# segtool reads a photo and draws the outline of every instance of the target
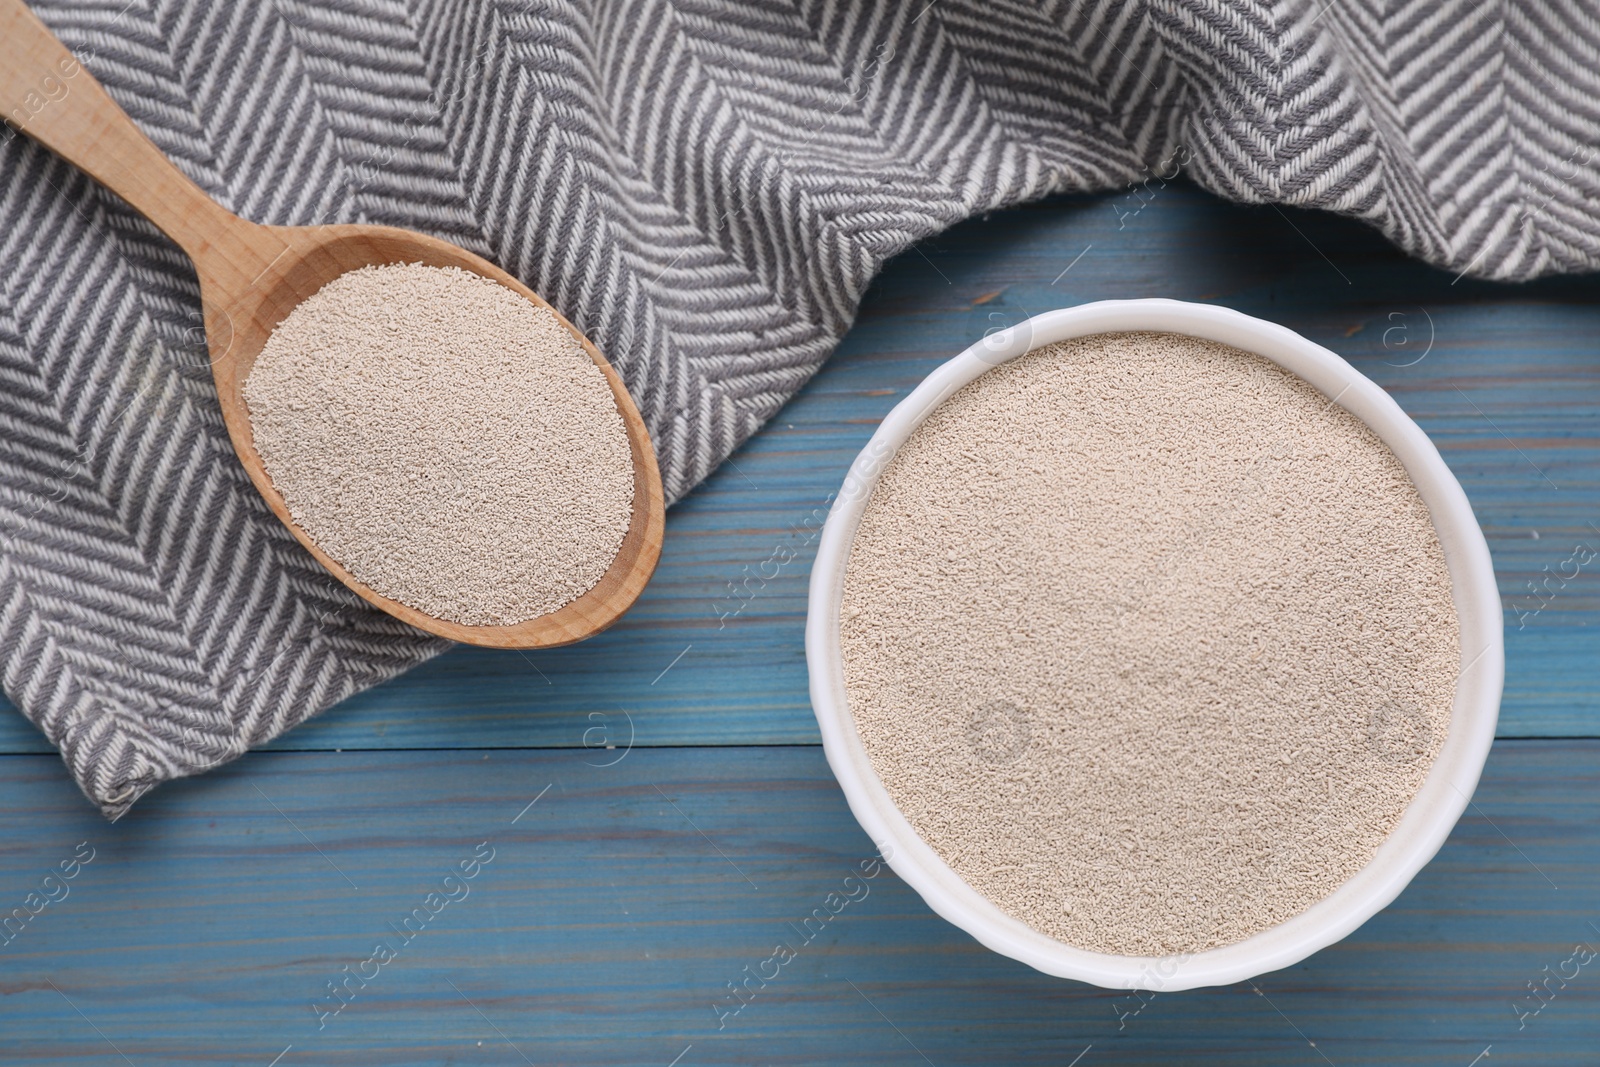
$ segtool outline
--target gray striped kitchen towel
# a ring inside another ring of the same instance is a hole
[[[242,216],[269,223],[372,221],[425,230],[489,256],[546,296],[610,354],[654,433],[669,498],[681,498],[798,389],[837,343],[872,275],[887,257],[963,217],[1050,193],[1116,187],[1178,160],[1196,182],[1230,199],[1312,205],[1365,219],[1410,252],[1448,269],[1507,280],[1600,266],[1595,153],[1600,145],[1600,26],[1585,0],[1168,0],[1035,3],[971,0],[38,0],[36,10],[160,146],[202,186]],[[442,645],[369,610],[325,576],[260,503],[232,456],[207,374],[195,278],[184,256],[118,200],[24,137],[5,136],[0,156],[0,659],[5,692],[56,744],[83,791],[112,819],[160,781],[216,767],[342,698],[436,654]]]

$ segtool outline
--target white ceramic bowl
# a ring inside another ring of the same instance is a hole
[[[1494,737],[1503,678],[1502,610],[1488,549],[1466,496],[1428,437],[1384,391],[1337,355],[1280,326],[1220,307],[1159,299],[1097,302],[1042,314],[984,339],[934,371],[889,414],[853,464],[826,522],[811,577],[806,639],[811,695],[827,758],[857,819],[894,869],[935,911],[992,949],[1047,973],[1111,988],[1173,990],[1232,983],[1288,966],[1343,938],[1391,902],[1439,849],[1469,802]],[[1447,737],[1428,777],[1394,830],[1368,865],[1329,896],[1297,916],[1244,941],[1204,952],[1160,958],[1113,955],[1080,949],[1039,933],[1005,913],[967,884],[918,836],[884,789],[856,732],[844,687],[839,640],[839,608],[849,550],[868,498],[890,457],[936,405],[992,367],[1045,344],[1090,334],[1139,330],[1175,332],[1208,339],[1264,356],[1307,381],[1373,429],[1400,459],[1428,506],[1446,558],[1461,630],[1462,660]]]

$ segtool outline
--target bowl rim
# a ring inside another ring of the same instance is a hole
[[[850,467],[825,521],[810,579],[805,641],[811,697],[827,758],[853,814],[894,871],[938,913],[989,948],[1046,973],[1108,988],[1170,991],[1234,983],[1291,965],[1346,936],[1390,903],[1439,849],[1468,805],[1494,738],[1504,677],[1503,614],[1488,547],[1464,491],[1426,434],[1383,389],[1335,353],[1280,325],[1220,306],[1153,298],[1098,301],[1043,313],[985,337],[934,370],[886,416]],[[1282,923],[1229,946],[1160,957],[1115,955],[1077,948],[1033,930],[977,893],[922,840],[891,800],[856,734],[844,688],[838,629],[839,605],[849,550],[871,491],[899,447],[941,402],[989,369],[1043,345],[1100,332],[1169,331],[1208,339],[1263,356],[1304,380],[1366,424],[1392,449],[1420,491],[1444,550],[1461,632],[1461,662],[1448,732],[1429,774],[1372,860],[1333,893]]]

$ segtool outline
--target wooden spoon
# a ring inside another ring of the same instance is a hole
[[[224,209],[184,176],[117,106],[77,60],[19,0],[0,0],[0,109],[6,121],[66,158],[123,198],[183,248],[197,267],[213,374],[225,424],[238,457],[269,507],[322,565],[365,600],[416,627],[452,640],[493,647],[534,648],[568,644],[606,629],[633,603],[651,576],[659,557],[664,525],[664,497],[655,455],[645,426],[621,379],[591,342],[552,309],[606,376],[628,433],[634,472],[634,504],[628,533],[609,570],[590,592],[554,612],[510,626],[469,626],[438,619],[378,593],[354,577],[293,522],[256,449],[241,388],[271,331],[301,302],[341,274],[368,265],[408,263],[458,267],[500,283],[539,306],[548,307],[536,294],[488,261],[442,240],[395,228],[364,225],[285,227],[251,224]]]

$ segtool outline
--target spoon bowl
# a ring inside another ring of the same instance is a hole
[[[267,251],[282,246],[262,272],[242,288],[231,271],[214,278],[201,270],[201,288],[211,365],[224,418],[235,452],[267,504],[320,563],[360,596],[394,616],[437,635],[465,643],[508,648],[548,647],[577,641],[605,629],[629,607],[646,584],[659,557],[664,521],[663,494],[654,450],[642,420],[619,376],[589,339],[525,285],[483,258],[445,241],[398,228],[364,225],[293,227],[258,226],[242,222],[241,238]],[[583,596],[546,615],[508,625],[468,625],[439,619],[379,593],[361,582],[330,556],[292,519],[255,446],[242,388],[272,330],[298,305],[339,276],[365,266],[416,263],[438,267],[456,267],[497,282],[557,316],[604,374],[627,428],[634,479],[634,501],[628,532],[604,577]]]
[[[459,642],[502,648],[540,648],[572,643],[604,630],[630,607],[654,572],[664,531],[664,495],[649,433],[622,380],[589,339],[525,285],[483,258],[448,242],[399,228],[349,224],[297,227],[264,226],[235,217],[182,174],[116,105],[80,63],[19,0],[0,0],[0,110],[7,122],[69,160],[110,188],[180,245],[194,262],[200,284],[208,349],[222,415],[234,449],[251,480],[275,515],[331,574],[371,604],[422,630]],[[433,617],[371,589],[323,551],[291,517],[256,448],[242,387],[273,330],[301,303],[340,275],[370,265],[415,264],[463,269],[500,284],[555,315],[604,374],[627,431],[634,476],[634,500],[628,531],[609,569],[591,591],[551,613],[510,625],[466,625]]]

